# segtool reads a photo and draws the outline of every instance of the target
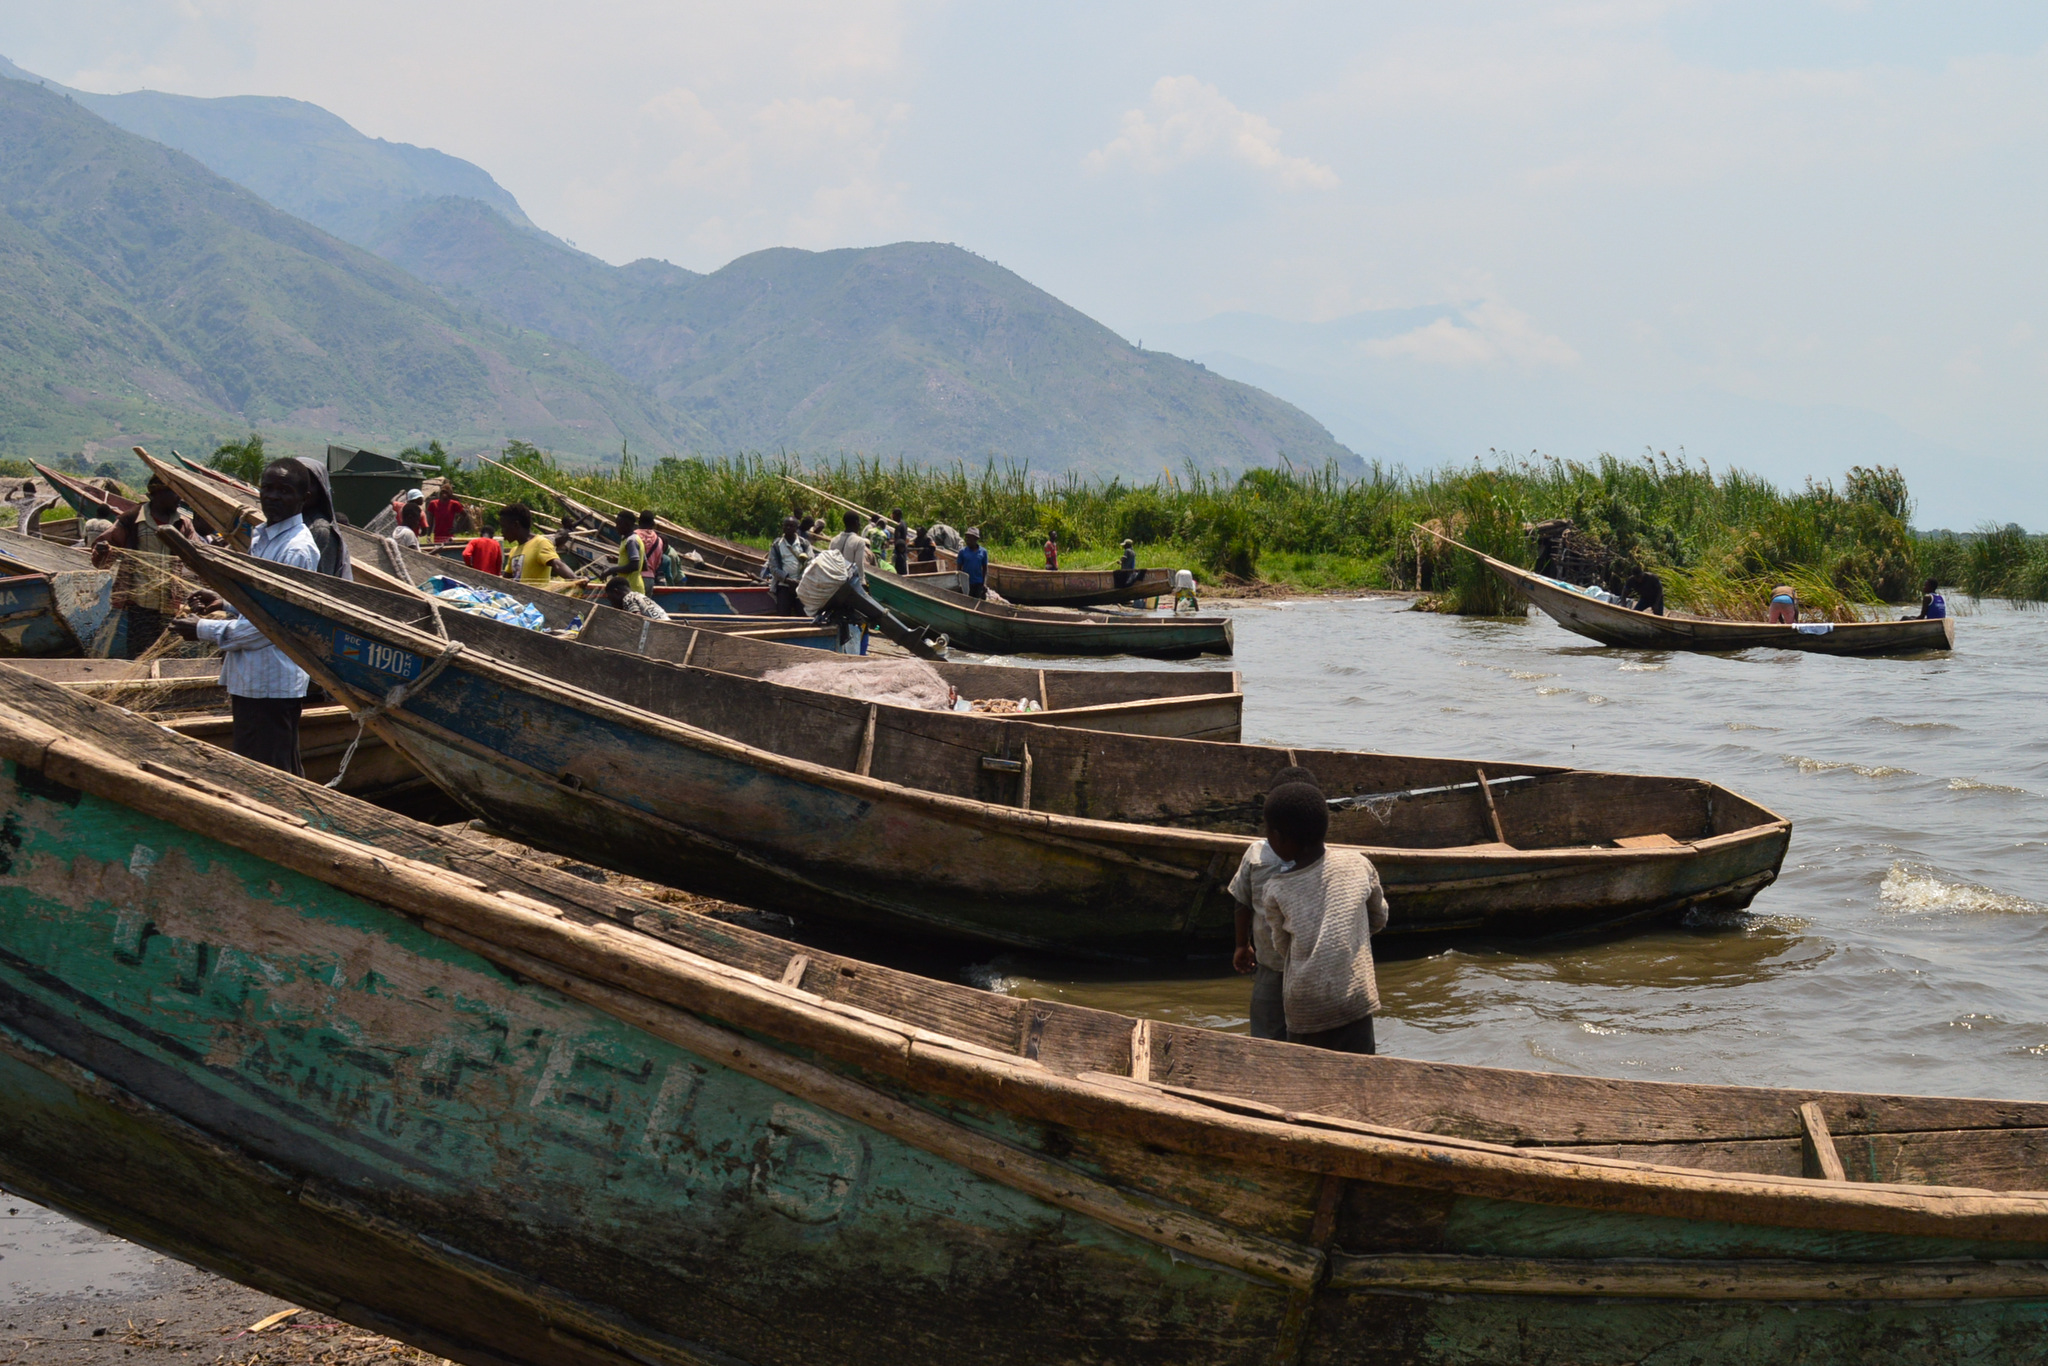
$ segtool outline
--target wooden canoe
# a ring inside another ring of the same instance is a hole
[[[984,653],[1083,656],[1131,655],[1164,659],[1193,658],[1206,653],[1231,655],[1233,638],[1232,623],[1225,616],[1089,612],[984,603],[937,582],[962,576],[898,575],[871,565],[865,578],[869,594],[907,621],[945,633],[953,647]]]
[[[1127,577],[1121,570],[1052,570],[989,562],[986,583],[998,596],[1015,605],[1075,608],[1131,602],[1172,595],[1171,570],[1140,568]],[[957,566],[952,552],[938,548],[935,559],[942,571],[953,571]]]
[[[474,814],[541,847],[744,904],[909,935],[1022,946],[1066,954],[1176,959],[1228,950],[1233,906],[1224,889],[1258,824],[1260,799],[1279,768],[1304,763],[1342,805],[1332,812],[1331,839],[1360,845],[1377,864],[1394,911],[1386,938],[1418,950],[1448,938],[1511,939],[1614,930],[1700,908],[1741,908],[1777,876],[1790,823],[1734,793],[1702,780],[1595,773],[1541,766],[1223,744],[1076,730],[960,713],[887,708],[839,696],[617,654],[449,612],[437,623],[418,600],[185,544],[187,561],[342,703],[368,707],[404,683],[409,695],[368,722]]]
[[[549,629],[566,629],[579,618],[588,619],[598,604],[596,599],[538,589],[478,571],[456,559],[422,550],[407,550],[395,541],[352,527],[340,528],[355,566],[367,566],[391,588],[402,584],[411,589],[437,575],[474,587],[508,592],[522,601],[534,604]],[[836,651],[838,644],[837,628],[824,628],[808,620],[768,616],[740,616],[730,612],[690,613],[672,612],[671,621],[679,629],[695,627],[740,633],[795,646]],[[578,580],[575,586],[587,586],[587,581]]]
[[[226,750],[232,745],[232,722],[227,695],[219,680],[220,658],[166,658],[144,663],[115,659],[9,659],[6,666],[81,695],[145,715],[174,731]],[[441,822],[463,819],[465,815],[418,767],[366,730],[344,772],[341,760],[360,731],[351,714],[340,705],[310,706],[302,715],[300,730],[301,757],[309,780],[322,785],[341,773],[341,792],[422,820]]]
[[[1779,624],[1717,620],[1680,615],[1658,615],[1600,601],[1559,582],[1471,550],[1516,591],[1567,629],[1607,645],[1641,649],[1730,652],[1762,647],[1841,655],[1886,655],[1952,649],[1955,636],[1954,618],[1846,623]]]
[[[673,910],[391,815],[0,669],[0,759],[7,853],[0,875],[0,1183],[74,1217],[319,1312],[474,1366],[1069,1366],[1620,1366],[1637,1363],[1946,1366],[2034,1359],[2048,1317],[2048,1104],[1621,1080],[1352,1056],[931,981]]]
[[[964,699],[1035,699],[1046,711],[1033,718],[1048,723],[1136,733],[1231,741],[1240,739],[1243,696],[1238,675],[1234,672],[1040,670],[934,660],[933,667]],[[666,623],[616,611],[600,603],[549,593],[521,593],[541,610],[551,627],[565,627],[579,614],[586,620],[578,639],[610,649],[755,678],[776,670],[818,661],[815,649],[796,654],[792,647],[836,648],[836,632],[801,619],[771,618],[782,626],[766,628],[730,617],[673,618]],[[382,564],[415,584],[438,572],[474,586],[503,587],[504,580],[399,547],[390,541],[347,528],[344,532],[357,559]],[[847,658],[846,667],[859,667],[859,660]]]
[[[95,514],[90,509],[101,507],[111,509],[116,517],[139,506],[136,501],[100,489],[81,480],[54,470],[35,462],[34,467],[61,497],[83,523],[84,519]]]
[[[154,457],[140,446],[133,451],[149,470],[179,494],[181,500],[202,524],[223,536],[237,549],[247,552],[252,529],[264,522],[259,505],[251,502],[249,492],[237,481],[227,481],[198,474]]]
[[[95,568],[84,550],[0,529],[0,658],[103,657],[126,650],[126,613],[113,605],[114,572]]]

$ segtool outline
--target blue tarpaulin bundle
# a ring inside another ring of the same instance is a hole
[[[442,603],[460,610],[486,616],[503,623],[535,630],[544,629],[545,620],[538,608],[529,603],[522,603],[510,595],[500,591],[476,588],[445,576],[436,575],[418,586]]]

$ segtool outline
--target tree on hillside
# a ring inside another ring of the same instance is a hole
[[[260,434],[252,433],[245,441],[220,445],[208,460],[209,467],[222,472],[253,486],[259,484],[266,459],[263,440]]]

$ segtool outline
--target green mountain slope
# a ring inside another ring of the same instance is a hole
[[[9,303],[0,338],[0,451],[45,456],[92,441],[257,428],[387,443],[424,435],[477,444],[515,435],[583,454],[615,450],[621,438],[663,447],[693,426],[575,349],[451,303],[396,267],[281,212],[183,155],[115,128],[60,93],[11,78],[0,82],[0,291]]]
[[[1240,468],[1288,461],[1317,469],[1331,459],[1355,473],[1363,464],[1307,414],[1264,392],[1178,358],[1135,348],[1108,329],[1008,271],[954,246],[918,243],[816,253],[784,248],[755,253],[703,277],[654,260],[616,268],[517,229],[474,201],[440,200],[415,204],[374,242],[375,250],[456,298],[585,349],[701,424],[720,448],[870,453],[919,461],[1010,459],[1041,469],[1153,479],[1163,468]]]
[[[125,130],[186,153],[217,174],[251,190],[271,204],[357,246],[367,245],[391,215],[418,200],[454,195],[485,203],[512,223],[538,234],[513,196],[477,165],[436,150],[367,137],[330,111],[306,102],[282,97],[242,96],[206,99],[146,90],[110,95],[72,89],[42,79],[0,57],[0,76],[43,84]]]

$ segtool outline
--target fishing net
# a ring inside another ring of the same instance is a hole
[[[166,627],[158,639],[104,685],[91,688],[90,693],[97,700],[140,714],[149,716],[218,710],[224,698],[219,694],[217,675],[159,677],[156,665],[167,658],[189,657],[194,646]]]
[[[955,696],[949,684],[926,662],[913,658],[806,662],[770,672],[763,676],[769,682],[830,693],[860,700],[927,710],[948,710]]]

